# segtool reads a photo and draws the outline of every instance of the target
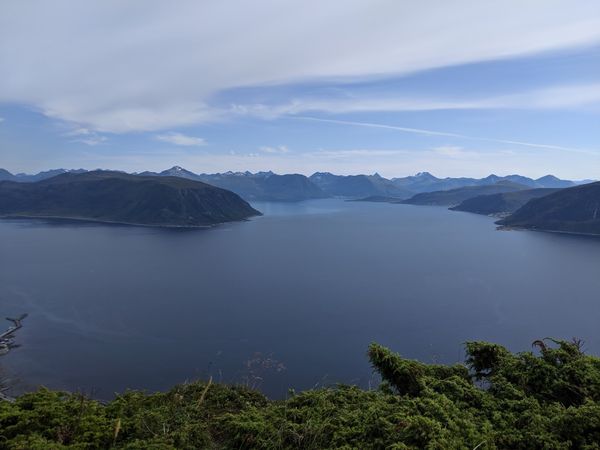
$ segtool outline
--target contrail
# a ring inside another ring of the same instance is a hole
[[[424,129],[397,126],[367,122],[361,122],[319,118],[306,116],[287,116],[287,117],[296,119],[355,126],[386,129],[399,131],[409,133],[424,135],[450,137],[470,140],[492,142],[513,145],[517,145],[529,147],[562,151],[576,153],[592,155],[598,155],[599,151],[578,148],[558,146],[554,145],[517,141],[473,136],[455,133],[446,132]]]

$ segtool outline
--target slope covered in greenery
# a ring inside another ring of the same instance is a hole
[[[517,191],[527,189],[526,186],[511,182],[503,181],[496,184],[480,186],[471,186],[441,191],[426,192],[418,194],[402,202],[406,204],[417,205],[442,206],[453,206],[461,203],[468,199],[473,198],[478,196]]]
[[[10,181],[0,181],[0,217],[30,217],[74,219],[156,226],[203,226],[230,221],[240,220],[260,214],[235,193],[200,182],[176,177],[145,177],[110,171],[95,171],[83,173],[67,173],[34,183],[22,183]]]
[[[515,211],[534,198],[539,198],[556,192],[560,189],[548,188],[540,188],[536,189],[531,189],[486,195],[483,195],[467,199],[458,205],[450,208],[451,210],[467,212],[486,215],[505,215]]]
[[[600,234],[600,182],[597,182],[564,189],[547,196],[531,200],[508,217],[498,223],[509,227],[590,234]]]
[[[371,344],[368,354],[374,368],[384,380],[379,389],[366,391],[353,386],[341,386],[290,394],[287,400],[273,401],[248,388],[200,382],[176,386],[169,392],[149,395],[138,392],[127,392],[105,405],[78,395],[43,390],[21,396],[15,403],[0,402],[0,446],[11,449],[88,448],[166,449],[175,448],[195,449],[204,448],[261,449],[286,448],[318,449],[337,448],[384,449],[600,449],[600,359],[583,353],[578,342],[550,341],[535,342],[540,355],[529,352],[513,354],[499,345],[480,342],[466,343],[466,365],[430,365],[406,359],[377,344]]]

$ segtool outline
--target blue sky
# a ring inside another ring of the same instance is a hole
[[[542,0],[493,2],[379,1],[284,2],[260,0],[255,2],[74,1],[36,2],[27,0],[0,4],[0,166],[14,172],[33,172],[58,167],[110,168],[130,171],[159,170],[178,164],[196,172],[236,170],[291,172],[379,173],[393,178],[427,170],[439,176],[477,176],[518,173],[535,177],[550,173],[572,179],[599,178],[600,148],[600,2],[580,0],[575,10],[571,1]]]

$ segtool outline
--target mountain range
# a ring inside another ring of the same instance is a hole
[[[260,214],[235,193],[197,181],[176,177],[154,177],[134,175],[111,171],[93,171],[82,173],[64,173],[41,181],[29,183],[10,181],[0,181],[0,217],[54,218],[121,223],[139,225],[188,227],[206,226],[224,222],[241,220]]]
[[[589,181],[577,182],[566,180],[562,180],[552,175],[547,175],[538,179],[534,179],[519,175],[498,176],[493,174],[481,179],[460,177],[461,178],[438,178],[427,172],[421,172],[416,175],[402,178],[392,178],[392,182],[397,186],[403,187],[415,193],[438,191],[446,190],[470,186],[478,186],[493,185],[503,181],[515,183],[531,188],[562,188],[574,186]]]
[[[421,205],[450,206],[453,210],[505,217],[499,224],[506,227],[585,233],[600,233],[600,182],[562,180],[550,175],[536,179],[515,175],[501,177],[493,175],[483,178],[438,178],[426,172],[408,177],[387,179],[378,175],[336,175],[321,171],[308,177],[298,174],[276,174],[272,172],[229,172],[213,174],[197,174],[177,166],[164,171],[129,174],[124,172],[54,169],[33,175],[15,174],[0,168],[0,217],[52,217],[161,226],[201,226],[242,219],[259,214],[246,201],[296,201],[329,197]]]
[[[8,171],[4,169],[0,168],[0,181],[4,181],[31,182],[35,182],[44,180],[65,173],[83,173],[88,172],[84,169],[73,169],[69,170],[65,169],[54,169],[40,172],[36,174],[27,174],[23,173],[13,174]]]
[[[310,182],[306,176],[298,174],[291,174],[279,175],[272,172],[260,172],[256,173],[246,172],[229,172],[213,174],[196,174],[180,167],[176,166],[161,172],[143,172],[139,175],[152,176],[175,176],[204,182],[236,193],[248,201],[299,201],[329,197],[319,187]]]
[[[417,194],[428,192],[441,191],[472,186],[486,186],[506,182],[516,183],[529,188],[560,188],[574,186],[580,182],[559,179],[551,175],[536,179],[529,178],[519,175],[499,176],[493,175],[483,178],[438,178],[427,172],[422,172],[409,177],[387,179],[378,174],[368,175],[337,175],[327,172],[317,172],[309,177],[299,174],[276,174],[272,172],[229,172],[210,174],[197,174],[181,167],[176,166],[161,172],[143,172],[136,175],[149,176],[173,176],[203,182],[235,192],[247,201],[297,201],[329,197],[337,197],[349,199],[359,199],[367,197],[383,198],[387,197],[394,201],[399,200],[406,200]],[[31,182],[39,181],[64,173],[83,173],[83,169],[73,170],[57,169],[38,173],[34,175],[20,174],[14,175],[4,169],[0,169],[0,180]]]
[[[354,198],[359,198],[371,196],[385,196],[397,198],[408,198],[414,195],[414,191],[395,185],[393,181],[382,177],[378,174],[370,175],[347,175],[349,176],[336,175],[326,172],[317,172],[309,177],[310,181],[316,185],[331,197]]]

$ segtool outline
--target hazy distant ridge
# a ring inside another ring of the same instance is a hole
[[[561,188],[575,186],[578,182],[559,179],[551,175],[535,179],[517,175],[502,176],[492,175],[481,179],[464,177],[454,178],[439,178],[427,172],[422,172],[412,176],[388,179],[377,174],[338,175],[327,172],[318,172],[308,177],[301,174],[276,174],[270,171],[253,173],[249,172],[229,172],[210,174],[198,174],[177,166],[160,172],[143,172],[135,175],[150,176],[171,176],[204,182],[236,193],[248,201],[298,201],[331,197],[351,199],[376,198],[388,198],[392,201],[409,199],[415,195],[423,193],[471,187],[495,185],[499,183],[515,183],[528,188]],[[33,182],[50,178],[63,173],[82,173],[87,171],[81,169],[74,170],[58,169],[41,172],[35,175],[21,174],[14,175],[4,169],[0,169],[0,180],[6,180],[22,182]]]

